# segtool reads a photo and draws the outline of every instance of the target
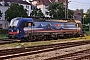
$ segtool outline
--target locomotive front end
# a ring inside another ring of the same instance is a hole
[[[19,23],[19,18],[15,18],[11,20],[8,31],[8,38],[13,39],[17,38],[17,36],[19,33],[20,32],[18,28],[17,30],[18,21]]]

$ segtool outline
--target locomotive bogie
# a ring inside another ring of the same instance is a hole
[[[7,35],[9,39],[15,39],[16,38],[14,34],[13,35],[9,34],[10,35]]]

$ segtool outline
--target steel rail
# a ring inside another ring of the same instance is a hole
[[[75,42],[61,43],[56,44],[44,45],[39,46],[29,47],[18,48],[10,49],[0,50],[0,59],[4,59],[16,57],[21,56],[29,55],[39,53],[52,51],[65,48],[73,47],[87,44],[90,44],[90,41],[78,41],[80,42]]]

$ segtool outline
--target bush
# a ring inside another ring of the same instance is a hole
[[[82,30],[85,31],[89,31],[89,26],[86,26],[84,24]]]
[[[7,34],[8,32],[8,30],[6,29],[0,29],[0,34]]]
[[[82,28],[83,31],[89,31],[89,29],[87,28]]]

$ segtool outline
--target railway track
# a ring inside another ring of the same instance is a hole
[[[5,38],[7,39],[0,39],[0,45],[7,44],[14,43],[20,40],[12,39]]]
[[[88,50],[84,50],[72,53],[64,55],[53,57],[54,58],[44,59],[45,60],[90,60],[90,49],[86,49]]]
[[[0,50],[0,59],[6,59],[16,57],[29,55],[36,54],[44,52],[47,52],[56,50],[66,48],[78,46],[83,45],[90,44],[90,41],[77,41],[79,42],[75,42],[61,43],[48,45],[44,45],[31,47],[28,47],[24,48],[26,47],[18,48],[10,49]]]

